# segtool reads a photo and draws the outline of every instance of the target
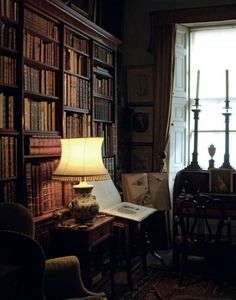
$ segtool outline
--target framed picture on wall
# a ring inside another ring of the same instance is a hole
[[[209,169],[209,191],[213,193],[232,193],[233,191],[233,171],[232,169],[222,168],[211,168],[213,169]]]
[[[150,146],[133,146],[131,150],[131,168],[132,172],[138,172],[136,173],[143,172],[151,172],[152,170],[152,147]]]
[[[150,106],[145,106],[141,107],[132,107],[131,118],[130,117],[131,125],[131,138],[132,142],[136,142],[151,143],[153,139],[153,108]]]
[[[128,102],[130,105],[149,104],[153,103],[153,66],[151,65],[146,65],[148,66],[129,67],[127,73],[127,80],[128,98]]]

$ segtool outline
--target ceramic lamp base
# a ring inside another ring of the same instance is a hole
[[[93,187],[93,186],[85,184],[81,185],[78,185],[74,186],[74,187],[76,191],[76,196],[69,204],[69,208],[72,216],[76,221],[78,223],[86,223],[93,222],[94,219],[97,215],[99,211],[99,205],[97,201],[96,202],[96,197],[91,194]]]

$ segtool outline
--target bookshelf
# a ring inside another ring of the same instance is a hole
[[[72,184],[62,183],[51,180],[52,173],[56,167],[60,157],[60,137],[79,137],[104,136],[103,150],[104,162],[115,182],[116,178],[116,157],[117,153],[116,110],[116,50],[120,41],[113,36],[58,0],[27,0],[23,1],[11,0],[2,0],[0,8],[0,158],[2,162],[0,169],[0,200],[6,202],[20,202],[28,208],[38,223],[51,218],[55,209],[66,207],[73,195]]]
[[[17,117],[15,116],[15,112],[18,108],[17,97],[18,99],[19,80],[17,73],[19,69],[19,64],[18,60],[19,52],[19,47],[17,44],[17,38],[19,34],[19,6],[17,2],[13,1],[1,1],[0,12],[0,155],[1,159],[0,174],[0,198],[4,201],[16,201],[18,174],[17,164],[18,162],[18,149],[20,129],[17,125]]]

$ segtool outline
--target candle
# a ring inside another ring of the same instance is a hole
[[[197,74],[197,78],[196,93],[196,99],[199,99],[199,88],[200,74],[200,70],[198,70]]]
[[[226,106],[227,108],[228,100],[228,93],[229,89],[228,74],[228,68],[226,71]]]

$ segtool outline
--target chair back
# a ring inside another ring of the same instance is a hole
[[[17,203],[0,203],[0,230],[10,230],[24,233],[34,238],[35,230],[35,226],[33,221],[32,216],[28,209],[22,205]]]
[[[221,240],[224,224],[225,219],[224,214],[224,207],[223,203],[220,199],[216,199],[208,195],[204,194],[197,194],[191,199],[181,201],[178,207],[177,212],[178,220],[180,229],[179,233],[182,239],[182,246],[192,246],[203,243],[208,242],[217,241]]]
[[[43,251],[38,242],[26,234],[17,232],[16,231],[0,230],[0,267],[13,267],[17,268],[17,273],[7,277],[8,278],[2,278],[5,283],[5,287],[0,285],[1,300],[7,299],[12,300],[16,299],[33,300],[45,300],[43,289],[43,282],[45,266],[45,259]]]
[[[225,215],[225,210],[223,201],[214,198],[206,194],[199,193],[192,198],[187,200],[187,199],[180,200],[177,209],[177,213],[174,220],[178,225],[178,231],[175,235],[174,245],[177,255],[178,253],[177,262],[179,269],[179,285],[181,285],[183,281],[188,257],[192,256],[205,258],[205,261],[208,265],[208,269],[220,274],[226,266],[230,266],[232,261],[232,254],[230,234],[231,230],[230,222],[227,222]]]

